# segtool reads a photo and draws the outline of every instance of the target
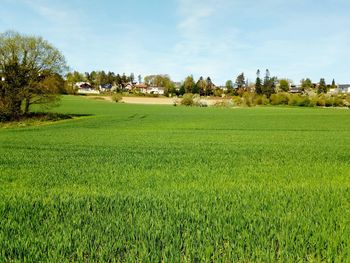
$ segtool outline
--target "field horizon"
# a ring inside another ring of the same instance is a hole
[[[72,96],[64,96],[61,105],[51,111],[63,114],[90,115],[38,126],[0,129],[0,261],[114,261],[227,262],[278,261],[343,262],[350,260],[350,125],[349,110],[288,107],[223,108],[175,107],[167,105],[136,105],[115,103]]]

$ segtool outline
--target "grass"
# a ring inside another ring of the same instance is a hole
[[[255,262],[277,261],[286,262],[345,262],[350,260],[350,116],[349,110],[309,108],[271,107],[232,109],[117,104],[77,97],[66,96],[60,107],[53,110],[62,114],[88,114],[92,116],[57,122],[53,125],[22,127],[0,130],[0,261],[61,262],[67,261],[194,262],[222,261]]]

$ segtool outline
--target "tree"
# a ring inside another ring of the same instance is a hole
[[[192,75],[187,77],[186,78],[183,84],[184,89],[185,93],[191,93],[195,85],[195,83]]]
[[[233,91],[233,81],[231,80],[227,80],[225,84],[225,87],[227,91],[227,93],[232,93]]]
[[[119,73],[118,75],[117,73],[115,80],[116,84],[120,89],[123,85],[122,86],[123,83],[122,78]]]
[[[333,78],[331,88],[334,89],[338,88],[337,87],[337,86],[334,79]]]
[[[149,75],[144,78],[145,83],[150,86],[162,87],[166,87],[167,86],[172,82],[169,75],[165,74],[166,75],[157,74],[159,75]]]
[[[312,89],[313,88],[313,84],[311,80],[308,78],[304,79],[302,79],[301,82],[301,88],[303,91]]]
[[[260,70],[258,69],[256,74],[257,76],[255,84],[255,92],[260,95],[262,94],[262,82],[260,76]]]
[[[279,82],[279,86],[280,90],[284,92],[288,92],[290,88],[290,84],[289,80],[285,79],[280,79]]]
[[[213,89],[214,91],[215,86],[212,81],[210,77],[208,76],[206,80],[207,85],[205,95],[208,96],[212,95],[213,93]]]
[[[236,79],[236,85],[238,89],[244,88],[246,83],[245,80],[245,78],[244,73],[242,73],[238,75]]]
[[[267,95],[265,96],[270,97],[274,92],[275,94],[275,90],[277,79],[276,77],[270,77],[270,73],[268,69],[266,69],[266,71],[263,84],[262,87],[262,94]]]
[[[199,91],[198,93],[203,96],[204,95],[206,94],[207,86],[207,82],[203,79],[202,75],[197,82],[196,85],[196,86]]]
[[[122,84],[123,87],[127,85],[128,79],[128,78],[125,74],[124,72],[121,78]]]
[[[138,75],[138,81],[140,85],[142,81],[142,76],[140,75]]]
[[[133,83],[135,79],[134,73],[131,73],[129,77],[131,83]]]
[[[4,80],[2,81],[0,95],[0,101],[1,109],[12,118],[18,117],[21,113],[28,113],[30,105],[37,103],[41,103],[46,104],[57,101],[58,86],[60,82],[56,81],[58,75],[61,76],[66,72],[67,68],[66,62],[64,57],[59,50],[54,47],[49,43],[40,37],[21,35],[17,32],[9,31],[0,35],[0,71]],[[25,105],[24,110],[20,109],[23,103]]]
[[[327,86],[324,78],[321,78],[319,83],[317,87],[317,93],[319,94],[323,93],[327,93]]]

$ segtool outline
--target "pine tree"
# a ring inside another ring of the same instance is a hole
[[[238,89],[243,88],[245,87],[246,81],[245,83],[245,78],[244,73],[242,73],[238,75],[236,79],[236,85]]]
[[[335,81],[333,78],[332,83],[331,89],[332,87],[332,89],[336,89],[337,87],[336,83],[335,85]]]
[[[270,84],[270,73],[268,69],[266,69],[264,80],[263,86],[266,90],[269,86]]]
[[[256,75],[257,73],[257,76],[255,86],[255,92],[260,95],[262,94],[262,84],[260,76],[260,71],[258,68]]]

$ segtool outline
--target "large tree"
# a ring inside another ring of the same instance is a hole
[[[303,91],[305,91],[313,89],[314,86],[311,80],[312,79],[307,78],[306,79],[302,79],[301,82],[301,87]]]
[[[242,73],[237,76],[236,81],[235,83],[237,88],[240,89],[245,87],[246,85],[246,83],[244,73]]]
[[[0,105],[1,115],[5,114],[13,118],[18,116],[23,113],[27,113],[31,104],[38,103],[48,103],[56,101],[58,97],[57,94],[61,84],[58,77],[65,73],[67,68],[65,59],[61,52],[46,41],[39,37],[22,35],[16,32],[8,31],[0,35],[0,70],[1,74],[0,97]],[[25,106],[22,112],[22,105]]]
[[[188,76],[187,76],[183,84],[183,86],[185,93],[191,93],[193,89],[195,86],[195,84],[194,79],[192,75]]]
[[[233,81],[231,80],[227,80],[225,84],[226,91],[229,95],[230,94],[233,92]]]
[[[326,82],[324,78],[321,78],[319,83],[317,87],[317,93],[319,94],[323,93],[327,93],[327,86]]]
[[[280,79],[279,82],[279,89],[284,92],[288,92],[290,88],[290,83],[292,82],[287,79]]]
[[[268,69],[266,69],[264,80],[262,87],[262,94],[267,95],[265,96],[270,97],[274,92],[275,94],[275,90],[277,79],[276,77],[270,77],[270,73]]]
[[[204,96],[205,95],[207,90],[207,85],[208,87],[206,80],[203,80],[205,79],[201,76],[197,82],[196,85],[197,89],[198,88],[200,95]]]
[[[255,84],[255,92],[260,95],[262,94],[262,82],[260,76],[260,70],[258,69],[256,74],[257,76]]]

